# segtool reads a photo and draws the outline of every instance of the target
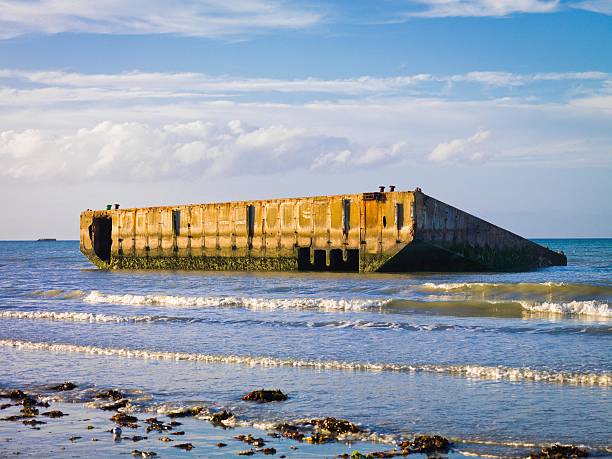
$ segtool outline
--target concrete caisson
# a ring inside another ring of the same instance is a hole
[[[80,217],[80,247],[83,254],[99,267],[115,269],[258,270],[281,271],[411,272],[418,271],[519,271],[554,265],[567,265],[566,257],[417,191],[376,192],[356,194],[141,208],[84,211]]]

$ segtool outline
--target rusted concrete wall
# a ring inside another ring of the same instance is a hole
[[[417,191],[385,192],[283,199],[234,202],[83,212],[80,221],[81,251],[99,267],[149,269],[260,270],[374,271],[405,272],[415,271],[502,270],[510,271],[566,264],[565,257]]]
[[[554,252],[533,242],[433,198],[420,192],[415,192],[415,246],[422,244],[453,254],[452,258],[457,266],[464,270],[481,270],[510,271],[527,270],[554,265],[567,265],[567,260],[565,255]]]
[[[323,264],[329,269],[354,270],[354,264],[348,265],[349,257],[357,255],[365,270],[378,260],[383,260],[394,254],[399,247],[409,243],[412,237],[413,192],[377,193],[250,201],[99,211],[86,211],[81,214],[81,251],[99,265],[104,267],[104,261],[96,253],[90,233],[95,219],[111,218],[112,222],[110,258],[105,263],[111,267],[169,267],[203,269],[298,269],[298,260],[306,258],[311,266],[305,265],[305,269],[321,269]]]

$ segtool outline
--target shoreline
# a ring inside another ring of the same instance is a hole
[[[187,405],[180,403],[155,405],[150,396],[139,390],[130,391],[89,387],[81,390],[76,383],[66,382],[55,387],[46,386],[45,390],[0,389],[0,450],[6,456],[38,456],[44,453],[48,457],[64,457],[68,454],[91,457],[104,457],[130,454],[135,457],[183,457],[191,451],[196,457],[267,456],[283,458],[312,457],[349,458],[414,456],[419,457],[463,457],[467,456],[490,457],[548,457],[542,454],[551,446],[524,442],[501,442],[452,438],[448,440],[436,435],[414,435],[410,441],[398,436],[381,435],[345,420],[335,418],[269,423],[241,420],[223,408],[212,409],[199,405]],[[609,449],[589,449],[579,445],[556,448],[571,448],[580,453],[596,457],[611,453]],[[64,400],[73,396],[73,401]]]

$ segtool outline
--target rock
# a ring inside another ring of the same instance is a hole
[[[2,420],[7,421],[18,421],[22,420],[27,417],[26,416],[20,415],[14,415],[3,418],[2,419]]]
[[[42,413],[41,415],[44,416],[51,418],[59,418],[65,416],[69,416],[61,411],[57,410],[53,410],[51,411]]]
[[[89,425],[85,428],[88,430],[93,430],[95,427],[93,425]]]
[[[217,447],[222,448],[227,446],[227,444],[220,442],[216,444]]]
[[[175,420],[171,421],[167,424],[169,425],[175,427],[173,426],[178,426],[182,425],[182,423],[177,421],[173,421]]]
[[[99,392],[94,395],[94,398],[103,399],[111,399],[116,401],[119,400],[123,399],[124,397],[122,393],[116,390],[111,389],[105,391]]]
[[[275,450],[277,449],[273,448],[269,447],[271,448],[264,448],[262,451],[264,455],[275,455],[277,451]]]
[[[260,389],[249,393],[242,397],[242,400],[247,401],[253,401],[262,403],[267,402],[284,401],[288,398],[280,389],[272,390]]]
[[[14,390],[9,393],[8,398],[12,399],[13,400],[21,400],[25,397],[27,397],[27,396],[23,391],[16,389],[18,390]]]
[[[50,390],[59,391],[69,391],[74,389],[78,387],[77,385],[71,382],[67,381],[58,385],[49,387]]]
[[[435,435],[431,436],[427,435],[418,435],[411,441],[402,442],[399,446],[403,449],[407,449],[412,452],[425,453],[442,452],[447,453],[450,449],[450,441],[439,435]]]
[[[246,450],[238,451],[237,454],[239,456],[250,456],[255,454],[255,450],[254,452],[251,448],[250,450]]]
[[[149,418],[145,420],[149,425],[147,426],[146,431],[148,433],[155,430],[156,431],[161,432],[169,430],[172,430],[172,426],[168,425],[164,425],[161,421],[157,420],[157,418],[153,417],[154,418]]]
[[[174,441],[170,438],[166,436],[161,436],[163,437],[159,437],[159,440],[163,442],[170,442]]]
[[[133,450],[131,453],[133,456],[145,458],[154,457],[158,454],[152,451],[147,451]]]
[[[184,443],[182,444],[174,445],[174,447],[188,451],[192,450],[194,448],[192,444],[190,443]]]
[[[43,421],[39,421],[34,419],[29,419],[31,420],[26,420],[22,421],[22,424],[27,425],[34,426],[44,424],[46,424],[47,423]]]
[[[204,409],[203,407],[199,406],[194,406],[196,407],[184,408],[180,409],[167,413],[167,416],[171,418],[184,417],[188,417],[197,415],[201,413]]]
[[[171,435],[179,436],[184,435],[185,435],[185,432],[183,431],[179,431],[171,433]]]
[[[3,410],[12,406],[14,405],[10,403],[6,403],[8,404],[4,404],[0,405],[0,410]]]
[[[222,410],[222,411],[215,413],[210,416],[210,421],[212,424],[216,424],[218,425],[223,423],[223,421],[227,420],[233,417],[233,413],[229,412],[225,410]]]
[[[261,447],[265,445],[263,438],[258,438],[254,437],[250,434],[248,435],[239,435],[234,438],[236,439],[242,441],[246,443],[257,447]]]
[[[576,458],[587,457],[589,454],[587,450],[573,445],[566,445],[554,444],[544,448],[538,453],[530,455],[531,458],[544,459],[572,459]]]
[[[34,417],[38,415],[39,414],[39,410],[31,406],[23,406],[25,407],[20,410],[24,417]]]
[[[306,442],[314,444],[322,444],[331,441],[332,439],[331,437],[317,433],[313,433],[310,437],[305,437],[302,439]]]
[[[119,409],[119,408],[123,408],[126,407],[129,401],[126,399],[122,399],[112,403],[102,405],[99,407],[101,410],[110,411],[115,411]]]
[[[296,431],[289,430],[285,430],[280,433],[283,437],[298,441],[302,441],[303,440],[305,436],[303,433]]]
[[[392,458],[398,455],[399,454],[395,451],[376,451],[378,452],[374,452],[368,453],[368,458]],[[430,455],[428,459],[432,459],[434,458]]]
[[[69,440],[73,443],[77,441],[77,440],[83,438],[79,436],[72,436],[74,437],[70,437]]]
[[[136,436],[131,437],[130,439],[134,442],[136,442],[148,439],[148,437],[135,435]]]
[[[314,419],[309,422],[316,427],[322,431],[327,432],[333,435],[340,435],[350,433],[357,433],[362,430],[356,425],[348,421],[331,417],[329,417],[322,419]]]
[[[138,420],[135,416],[129,415],[123,412],[118,412],[109,419],[113,421],[117,424],[121,426],[133,428]]]
[[[302,441],[305,435],[299,431],[299,427],[288,423],[282,423],[275,426],[275,428],[281,432],[281,436],[287,438],[292,439],[298,441]]]

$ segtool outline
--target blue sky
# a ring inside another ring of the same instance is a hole
[[[133,206],[366,191],[384,183],[408,190],[420,185],[425,192],[528,237],[612,237],[612,0],[433,0],[305,2],[264,0],[221,0],[131,1],[76,2],[67,0],[1,0],[0,5],[0,191],[3,207],[11,217],[0,229],[0,239],[48,237],[77,238],[77,214],[84,208],[102,208],[108,201]]]

